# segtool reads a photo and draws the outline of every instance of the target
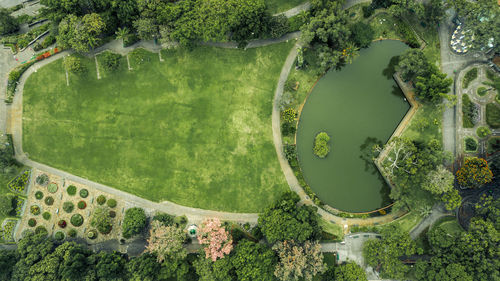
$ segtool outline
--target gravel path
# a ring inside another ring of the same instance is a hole
[[[425,218],[417,225],[410,231],[410,237],[414,240],[427,228],[431,226],[433,224],[439,219],[446,216],[450,216],[454,214],[450,212],[445,209],[443,204],[442,203],[438,203],[433,206],[431,214]]]

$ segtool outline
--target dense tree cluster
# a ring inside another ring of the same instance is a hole
[[[14,32],[18,30],[19,29],[19,25],[16,19],[10,15],[10,11],[4,8],[0,8],[0,35],[2,35]]]
[[[426,58],[423,52],[419,49],[410,49],[401,55],[397,69],[401,74],[402,78],[407,81],[411,81],[414,85],[416,94],[419,99],[425,102],[429,102],[435,104],[440,104],[442,100],[448,93],[453,82],[452,78],[447,78],[446,74],[440,72],[438,68]]]

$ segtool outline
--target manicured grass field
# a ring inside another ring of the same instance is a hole
[[[160,62],[157,54],[142,51],[140,56],[129,56],[133,70],[129,72],[125,58],[116,72],[108,72],[99,66],[101,79],[97,80],[95,58],[82,60],[88,69],[86,75],[69,74],[69,88],[66,84],[65,71],[60,60],[41,68],[28,79],[24,88],[23,123],[23,149],[34,160],[154,201],[168,200],[179,204],[206,209],[236,212],[259,212],[288,188],[278,162],[272,139],[271,117],[274,92],[283,63],[292,46],[292,42],[257,49],[237,50],[202,47],[189,51],[182,49],[161,51],[164,62]]]
[[[274,14],[274,13],[283,12],[290,9],[302,4],[306,2],[308,0],[268,0],[270,1],[266,1],[269,11]]]

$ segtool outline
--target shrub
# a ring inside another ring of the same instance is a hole
[[[295,121],[297,114],[297,113],[294,108],[289,108],[281,112],[283,122],[289,122],[287,123],[293,122]]]
[[[350,26],[352,42],[353,41],[358,47],[363,48],[368,47],[371,43],[374,38],[374,34],[375,34],[373,29],[370,25],[363,22],[358,22]]]
[[[462,85],[463,88],[467,88],[471,82],[477,78],[478,73],[478,69],[474,67],[468,71],[467,72],[464,76],[463,78]]]
[[[77,190],[76,186],[72,185],[70,185],[67,189],[67,193],[72,196],[76,194],[76,190]]]
[[[486,122],[491,128],[496,129],[500,128],[500,107],[498,104],[490,103],[486,105]]]
[[[35,228],[35,234],[48,234],[48,233],[47,229],[43,226],[39,226]]]
[[[59,232],[56,232],[54,236],[55,240],[60,241],[62,241],[65,237],[64,233],[61,231],[57,231]]]
[[[97,207],[94,211],[90,222],[93,227],[97,228],[98,231],[103,234],[108,234],[112,229],[112,219],[109,215],[109,209],[106,207]]]
[[[71,217],[70,221],[72,225],[77,227],[82,225],[84,221],[83,217],[79,214],[75,214]]]
[[[35,205],[32,205],[30,208],[30,210],[31,214],[35,215],[39,215],[41,211],[39,206]]]
[[[18,176],[8,183],[8,188],[13,191],[15,192],[24,193],[25,191],[25,189],[28,184],[30,175],[30,171],[28,169],[26,172],[25,170],[22,174]]]
[[[330,151],[330,147],[328,142],[330,141],[330,138],[326,132],[321,132],[317,134],[315,138],[313,150],[314,154],[321,158],[325,158],[329,152]]]
[[[28,225],[31,227],[34,227],[36,224],[37,223],[35,219],[34,218],[30,218],[28,221]]]
[[[49,196],[47,196],[44,201],[46,205],[50,206],[53,205],[54,201],[53,197]]]
[[[42,217],[46,220],[50,220],[51,216],[52,215],[48,212],[44,212],[42,215]]]
[[[397,32],[401,35],[409,46],[413,48],[419,48],[420,46],[418,39],[414,33],[408,25],[403,21],[400,22],[400,23],[396,25]]]
[[[38,185],[45,186],[48,184],[49,178],[46,174],[42,174],[38,176],[37,176],[36,180],[35,180]]]
[[[13,235],[14,233],[14,229],[17,224],[17,220],[7,220],[4,225],[3,230],[3,239],[6,240],[10,241],[14,239]],[[0,233],[1,235],[1,230]]]
[[[104,195],[100,195],[96,198],[98,199],[96,200],[99,205],[103,205],[106,201],[106,197]]]
[[[43,192],[39,191],[38,190],[35,194],[35,198],[39,200],[40,200],[42,199],[44,195],[43,196]]]
[[[170,214],[163,213],[159,213],[154,216],[153,215],[153,220],[155,220],[161,222],[163,225],[168,226],[173,225],[174,221],[174,216],[168,215]]]
[[[110,199],[107,201],[107,205],[111,208],[113,208],[117,206],[117,201],[114,199]]]
[[[491,130],[487,127],[481,126],[483,127],[479,127],[476,132],[478,136],[478,137],[483,138],[487,137],[488,136],[492,134]]]
[[[272,38],[278,38],[282,36],[288,32],[289,28],[289,23],[287,17],[283,15],[279,15],[277,16],[273,16],[269,22],[269,24],[270,34]]]
[[[463,127],[466,128],[473,128],[476,123],[478,122],[479,118],[479,110],[477,105],[471,101],[468,95],[464,94],[463,96],[462,94],[462,99]]]
[[[123,46],[126,47],[130,46],[134,44],[140,40],[135,34],[130,34],[124,38],[123,41]]]
[[[86,207],[86,202],[82,200],[83,201],[79,201],[77,205],[79,209],[85,209]]]
[[[58,222],[58,226],[61,228],[65,228],[67,226],[67,222],[64,220],[59,220]]]
[[[478,87],[477,92],[477,93],[479,96],[483,96],[487,94],[488,90],[487,88],[483,87]]]
[[[120,65],[120,63],[121,55],[117,54],[108,51],[102,54],[102,61],[103,67],[107,70],[116,70]]]
[[[16,216],[22,216],[22,209],[24,205],[25,199],[21,197],[15,197],[16,205],[15,210]],[[11,196],[6,196],[9,198],[11,198]],[[12,201],[11,202],[12,204]]]
[[[45,38],[41,44],[41,47],[44,49],[48,47],[57,41],[56,40],[56,39],[54,35],[50,34],[49,35],[45,37]]]
[[[128,209],[125,213],[125,215],[122,226],[122,233],[123,237],[128,239],[134,235],[138,234],[146,227],[147,223],[147,218],[145,213],[143,209],[136,207]]]
[[[71,202],[68,201],[63,203],[63,210],[68,213],[71,213],[74,209],[74,204]]]
[[[49,183],[47,187],[47,188],[50,193],[54,193],[57,192],[58,188],[57,184],[52,182],[53,183]]]
[[[77,233],[78,232],[74,229],[70,229],[68,232],[68,236],[71,237],[76,237]]]
[[[371,17],[369,16],[373,15],[374,11],[375,11],[374,7],[371,6],[373,5],[362,6],[363,17],[366,18]]]
[[[0,195],[0,214],[6,216],[10,215],[13,210],[13,197],[9,195]]]
[[[109,213],[109,217],[114,218],[116,217],[116,212],[112,210],[110,210]]]
[[[87,233],[87,237],[90,239],[96,239],[98,235],[97,231],[95,230],[91,230]]]
[[[80,59],[74,56],[69,56],[64,59],[63,64],[67,71],[74,73],[83,73],[87,70],[85,66],[82,63]]]
[[[465,139],[465,150],[468,151],[476,151],[477,149],[478,144],[476,140],[474,138],[470,138],[470,137]]]
[[[88,193],[89,194],[87,189],[81,189],[79,193],[80,195],[80,197],[84,198],[88,197]]]

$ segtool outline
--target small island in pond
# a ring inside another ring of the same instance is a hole
[[[330,136],[325,132],[321,132],[316,135],[314,143],[313,151],[315,155],[321,158],[325,158],[328,154],[330,151],[330,144],[329,146]]]

